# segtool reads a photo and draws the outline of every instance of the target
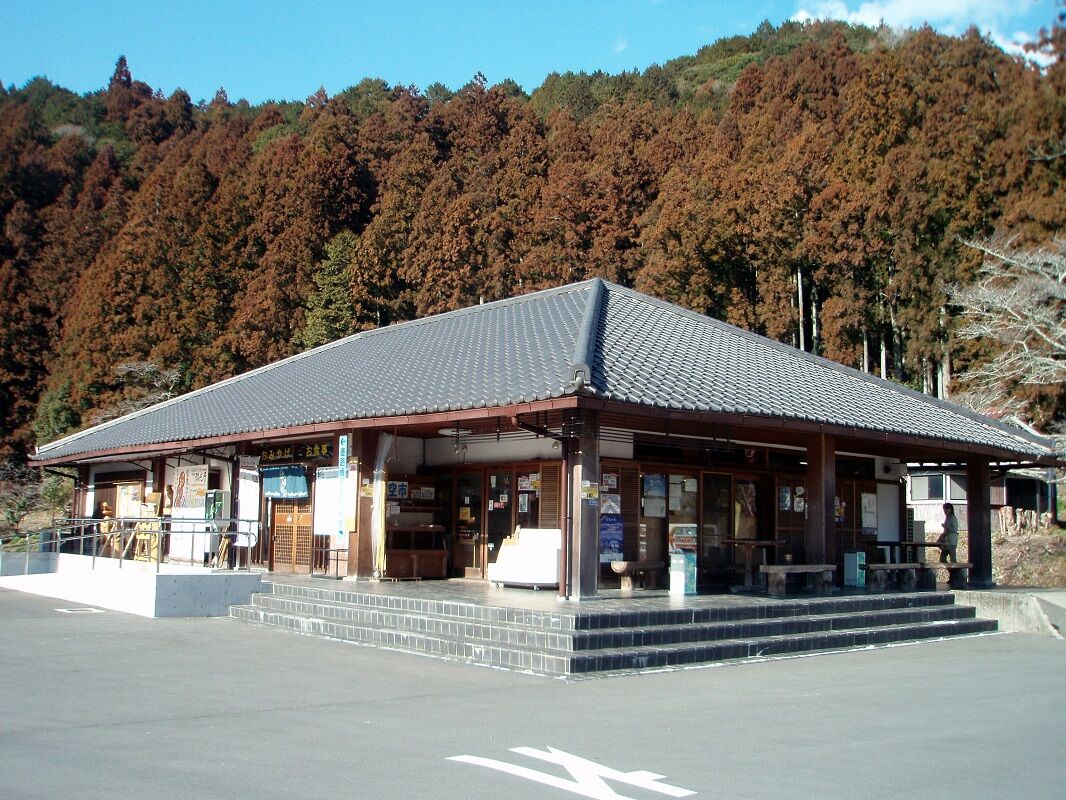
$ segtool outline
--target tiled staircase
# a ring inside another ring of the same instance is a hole
[[[775,600],[755,598],[717,604],[711,599],[674,608],[665,600],[661,603],[613,601],[613,607],[598,601],[551,610],[531,610],[459,600],[361,591],[338,587],[272,583],[271,592],[254,595],[252,604],[232,607],[231,616],[239,620],[284,628],[297,632],[432,655],[438,657],[555,676],[572,676],[613,671],[673,667],[723,661],[851,648],[995,631],[996,622],[976,618],[974,608],[956,605],[949,592],[897,593]]]

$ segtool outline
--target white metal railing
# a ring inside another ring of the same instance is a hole
[[[91,556],[93,569],[97,558],[117,559],[119,568],[127,560],[154,563],[157,573],[163,563],[182,563],[184,554],[183,536],[189,539],[189,563],[220,568],[233,564],[233,568],[251,570],[252,552],[259,540],[261,529],[260,521],[235,518],[215,519],[175,519],[167,517],[119,517],[115,518],[56,518],[50,527],[0,539],[6,551],[22,537],[26,560],[28,569],[30,552],[77,553]],[[246,552],[242,560],[238,549]]]

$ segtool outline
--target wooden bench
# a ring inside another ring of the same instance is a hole
[[[664,562],[647,560],[631,561],[616,560],[611,562],[612,570],[620,576],[620,590],[627,592],[633,592],[633,576],[639,576],[642,588],[651,588],[655,588],[657,572],[665,566]]]
[[[792,564],[764,565],[759,566],[759,572],[767,575],[767,590],[770,595],[781,597],[786,596],[787,575],[792,574],[807,574],[808,589],[817,594],[829,594],[833,588],[833,574],[836,569],[835,565],[825,564]]]
[[[889,575],[896,572],[899,588],[905,591],[915,591],[918,587],[918,574],[924,564],[917,562],[902,562],[889,564],[875,563],[859,565],[861,569],[865,570],[867,590],[871,592],[882,592],[886,589]]]

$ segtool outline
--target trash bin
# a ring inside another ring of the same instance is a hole
[[[866,564],[866,556],[865,552],[845,552],[844,557],[844,568],[843,585],[848,587],[865,588],[865,570],[861,568]]]
[[[670,567],[669,571],[670,595],[677,595],[696,594],[696,553],[688,551],[680,551],[670,553]]]

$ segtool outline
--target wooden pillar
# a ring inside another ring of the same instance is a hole
[[[364,480],[373,481],[373,467],[379,437],[377,431],[359,431],[354,434],[351,452],[357,456],[359,462],[358,495],[356,518],[356,531],[349,536],[348,575],[363,579],[372,577],[374,566],[371,531],[373,507],[373,499],[364,492]]]
[[[92,517],[95,510],[95,501],[91,507],[87,507],[88,503],[88,490],[90,478],[90,468],[86,465],[79,465],[77,469],[77,475],[76,486],[72,508],[72,517],[77,518]]]
[[[580,435],[570,456],[571,488],[569,500],[573,518],[572,535],[570,542],[572,583],[569,596],[574,599],[596,596],[598,587],[599,557],[599,510],[598,490],[600,478],[600,467],[597,417],[591,412],[582,415]],[[591,500],[586,496],[591,488],[596,487],[596,500]]]
[[[972,456],[967,461],[967,513],[968,559],[973,565],[970,575],[970,584],[976,587],[985,588],[993,586],[990,493],[990,474],[989,461],[986,457]]]
[[[807,500],[807,516],[805,534],[806,563],[815,564],[828,563],[827,542],[835,524],[835,499],[836,495],[835,466],[835,439],[831,435],[822,434],[806,448],[808,459],[806,480]]]

